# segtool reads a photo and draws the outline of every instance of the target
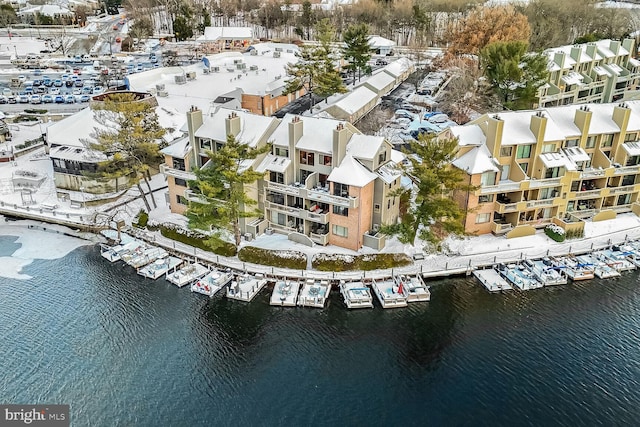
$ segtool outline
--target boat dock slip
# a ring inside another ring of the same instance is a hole
[[[392,308],[407,307],[407,299],[404,294],[404,290],[391,279],[389,280],[384,280],[380,281],[372,280],[372,288],[383,308]]]
[[[122,260],[126,262],[129,265],[137,269],[153,262],[161,258],[168,256],[168,252],[161,248],[150,246],[144,246],[146,247],[141,247],[132,252],[128,253],[122,255]]]
[[[197,263],[190,263],[179,269],[174,271],[169,270],[166,275],[166,280],[174,284],[179,287],[184,287],[182,286],[188,285],[201,278],[209,272],[209,269],[205,266],[196,262]]]
[[[485,287],[485,288],[491,292],[497,292],[507,290],[513,290],[512,286],[493,268],[488,268],[490,269],[474,270],[473,274]]]
[[[133,239],[125,243],[121,243],[113,246],[109,246],[104,244],[100,244],[101,252],[101,256],[111,262],[116,262],[121,260],[123,254],[130,253],[143,246],[144,242]]]
[[[328,297],[331,289],[329,282],[325,280],[307,280],[303,287],[298,299],[298,305],[306,307],[323,308]]]
[[[254,275],[248,274],[242,274],[236,276],[227,290],[226,296],[229,298],[247,302],[250,302],[267,283],[263,276],[259,274]]]
[[[138,274],[145,277],[155,280],[164,275],[170,270],[173,269],[182,264],[183,260],[179,258],[172,256],[161,258],[143,267],[138,270]]]
[[[274,286],[270,301],[270,305],[279,306],[286,306],[291,307],[296,305],[300,288],[300,282],[293,280],[277,280]]]
[[[373,303],[371,291],[363,282],[351,282],[347,283],[343,282],[339,286],[342,295],[346,306],[350,309],[355,308],[373,308]]]
[[[191,287],[191,291],[212,297],[232,280],[233,276],[230,272],[225,272],[214,269],[201,278],[192,283]]]
[[[403,293],[407,299],[407,303],[430,301],[430,292],[429,287],[425,284],[421,275],[396,275],[393,280],[400,290],[400,293]]]

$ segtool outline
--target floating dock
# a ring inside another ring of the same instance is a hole
[[[485,288],[491,292],[498,292],[506,290],[512,290],[513,288],[495,269],[491,268],[489,269],[474,270],[473,275],[482,283]]]

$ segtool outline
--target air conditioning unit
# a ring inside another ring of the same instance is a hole
[[[265,229],[265,234],[268,235],[273,235],[274,231],[274,230],[270,228],[266,228],[268,229]]]
[[[234,59],[234,64],[242,63],[244,61],[241,59]]]
[[[250,70],[252,71],[256,71],[258,70],[258,66],[256,65],[252,65],[251,67],[250,65]]]
[[[216,73],[220,71],[220,67],[216,66],[212,67],[211,66],[211,71],[213,72],[217,72]]]
[[[277,52],[281,52],[284,50],[280,47],[276,47],[274,50]]]
[[[156,84],[155,87],[157,91],[160,91],[165,90],[165,84]]]
[[[236,66],[237,69],[240,70],[246,69],[246,64],[244,63],[237,63]]]
[[[287,49],[286,52],[289,53],[293,53],[293,50],[291,49]]]
[[[254,49],[252,51],[251,49],[250,55],[252,56],[256,56],[258,55],[258,51]]]
[[[164,90],[157,92],[157,96],[162,97],[168,97],[168,92]]]
[[[196,73],[195,71],[191,71],[186,73],[186,78],[189,80],[195,80],[196,78]]]
[[[378,232],[380,228],[380,224],[373,224],[372,229],[374,232]]]
[[[175,80],[175,83],[178,84],[186,84],[186,76],[184,75],[176,75],[174,76]]]
[[[211,73],[209,72],[211,72],[209,68],[204,68],[203,71],[204,74],[207,75]]]
[[[281,52],[277,51],[276,50],[273,54],[273,57],[276,58],[280,58],[281,56]]]

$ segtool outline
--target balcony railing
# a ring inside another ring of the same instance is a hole
[[[278,183],[270,181],[266,181],[266,188],[282,193],[299,197],[306,197],[300,190],[305,190],[303,185],[291,185]]]
[[[497,203],[497,211],[502,214],[505,213],[514,212],[518,211],[518,203],[513,203],[505,204],[498,202]]]
[[[526,204],[526,208],[537,208],[552,207],[554,203],[554,198],[548,198],[550,199],[545,199],[528,201]]]
[[[580,191],[575,193],[575,198],[577,199],[594,198],[602,196],[602,189],[594,189],[596,190]]]
[[[623,175],[636,173],[640,172],[640,165],[632,165],[634,166],[629,166],[619,167],[615,169],[615,174],[618,175]]]
[[[552,187],[561,185],[561,178],[549,178],[547,179],[532,179],[529,184],[530,188],[530,189],[548,187]]]
[[[310,233],[309,238],[314,242],[323,245],[327,245],[329,242],[329,233],[323,234]]]
[[[636,187],[635,185],[627,185],[625,186],[615,187],[609,188],[609,194],[612,195],[625,193],[634,192]]]
[[[346,196],[348,197],[343,197],[330,194],[328,191],[323,191],[315,189],[307,189],[307,197],[312,200],[318,201],[334,205],[350,208],[357,208],[359,205],[359,199],[356,197]]]
[[[196,175],[190,172],[178,169],[172,168],[165,164],[160,164],[160,172],[166,176],[173,176],[173,177],[185,180],[196,180]]]
[[[521,182],[505,181],[501,181],[496,185],[482,186],[480,190],[481,194],[487,194],[491,193],[504,192],[515,191],[520,189]]]
[[[329,217],[328,213],[316,213],[309,211],[303,210],[303,214],[302,218],[315,222],[324,224],[328,223],[329,219]]]
[[[603,169],[589,169],[587,170],[581,171],[580,177],[583,179],[591,178],[604,177],[605,175],[605,170]]]
[[[207,204],[208,202],[205,197],[198,193],[197,193],[190,189],[186,189],[184,192],[184,197],[188,200],[194,202],[203,204]]]
[[[328,213],[313,212],[303,209],[287,206],[272,202],[268,201],[265,204],[265,208],[278,211],[283,213],[287,215],[320,223],[325,224],[329,221]]]
[[[492,222],[491,225],[491,229],[494,234],[502,234],[506,233],[512,229],[514,225],[507,223],[508,224],[503,224]]]
[[[631,212],[632,210],[631,204],[626,204],[622,205],[618,205],[609,207],[609,209],[613,210],[618,213],[622,213]]]

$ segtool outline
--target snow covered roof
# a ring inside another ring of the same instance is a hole
[[[51,147],[49,157],[52,159],[59,159],[89,163],[95,163],[106,160],[107,157],[104,153],[83,147],[62,145],[60,146]]]
[[[627,132],[640,131],[640,101],[626,101],[625,104],[628,108],[632,110],[627,125]]]
[[[346,152],[357,158],[369,160],[373,160],[383,144],[384,144],[384,137],[373,136],[361,134],[354,134],[350,139],[346,149]]]
[[[396,78],[400,77],[404,73],[413,68],[414,62],[407,58],[403,57],[389,64],[383,68],[384,72],[389,74]]]
[[[376,172],[379,177],[387,184],[391,184],[398,178],[402,176],[402,174],[398,166],[391,162],[387,162],[387,163],[379,167]]]
[[[47,16],[52,17],[58,15],[74,15],[68,8],[62,7],[56,4],[46,4],[44,5],[36,6],[24,9],[16,13],[19,15],[36,14],[36,13]]]
[[[371,48],[374,49],[382,47],[395,47],[396,43],[393,41],[385,38],[378,35],[371,35],[368,39],[368,43]]]
[[[86,145],[82,140],[89,138],[95,132],[94,128],[107,129],[106,127],[98,124],[95,120],[93,111],[87,107],[72,115],[51,125],[47,129],[47,140],[50,146],[61,145],[61,146],[82,147]]]
[[[395,84],[395,78],[389,74],[384,72],[378,72],[364,81],[361,85],[367,84],[374,88],[379,92],[385,89],[390,85]]]
[[[363,187],[372,181],[376,179],[377,175],[366,168],[349,154],[347,154],[342,161],[340,165],[332,170],[328,178],[329,181],[336,182],[352,186]]]
[[[170,156],[174,158],[179,158],[183,159],[186,158],[191,148],[190,142],[188,137],[183,137],[170,145],[161,150],[160,149],[161,153]]]
[[[327,154],[331,154],[333,149],[333,131],[340,123],[347,127],[344,121],[330,118],[305,116],[300,119],[302,127],[302,135],[296,144],[296,148],[304,150],[314,151]],[[289,147],[289,125],[296,115],[290,114],[286,114],[272,134],[269,137],[269,141],[275,145]]]
[[[454,137],[458,138],[458,143],[460,146],[471,145],[481,145],[486,143],[486,137],[482,129],[479,125],[475,124],[469,124],[471,125],[453,126],[449,128],[450,131]]]
[[[406,155],[400,151],[393,149],[391,151],[391,161],[395,163],[395,164],[399,164],[403,162],[406,158]]]
[[[563,150],[569,159],[574,162],[578,162],[589,161],[590,159],[589,155],[580,147],[568,147]]]
[[[212,41],[233,39],[244,40],[249,40],[253,39],[253,32],[251,27],[206,27],[203,36],[199,37],[197,41]]]
[[[611,57],[616,56],[616,52],[613,52],[611,49],[612,40],[608,39],[602,39],[604,40],[599,40],[593,43],[598,47],[598,51],[607,57]],[[620,42],[618,49],[617,55],[628,55],[629,53]]]
[[[593,69],[594,72],[599,76],[606,76],[611,77],[612,75],[604,67],[600,66],[595,66]]]
[[[500,119],[504,121],[504,129],[501,144],[505,146],[533,144],[537,142],[536,138],[531,129],[531,118],[538,112],[534,111],[509,111],[499,113]],[[563,140],[568,132],[567,127],[570,124],[561,123],[561,126],[555,122],[547,110],[541,110],[548,118],[545,130],[544,140]],[[573,129],[577,129],[573,123],[571,122]]]
[[[458,168],[465,171],[470,175],[479,174],[490,171],[498,172],[499,170],[486,145],[483,145],[473,148],[468,152],[453,161],[452,164]]]
[[[633,67],[637,67],[640,66],[640,61],[632,57],[629,58],[629,62]]]
[[[610,70],[613,74],[618,75],[620,75],[624,70],[623,68],[618,65],[614,63],[610,63],[612,64],[606,64],[605,67]]]
[[[335,103],[334,106],[342,110],[349,115],[353,114],[359,111],[372,101],[376,100],[379,95],[366,87],[360,86]]]
[[[240,121],[240,132],[235,136],[236,140],[254,147],[258,144],[260,138],[264,136],[269,128],[278,119],[250,113],[240,110],[234,110],[225,108],[221,108],[209,116],[203,116],[203,123],[194,133],[196,137],[207,138],[217,141],[227,141],[226,120],[231,114],[236,114]]]
[[[582,84],[582,81],[584,77],[579,73],[575,72],[571,72],[561,78],[567,85],[579,84],[577,85]]]
[[[546,153],[540,154],[540,158],[543,162],[546,168],[564,167],[568,170],[577,170],[574,164],[563,152],[557,152],[555,153]]]
[[[626,142],[622,144],[623,147],[629,156],[636,156],[640,155],[640,142],[636,141],[631,141],[633,142]]]
[[[288,167],[291,163],[291,160],[289,158],[268,154],[264,159],[255,169],[257,172],[261,172],[270,171],[284,173]]]

